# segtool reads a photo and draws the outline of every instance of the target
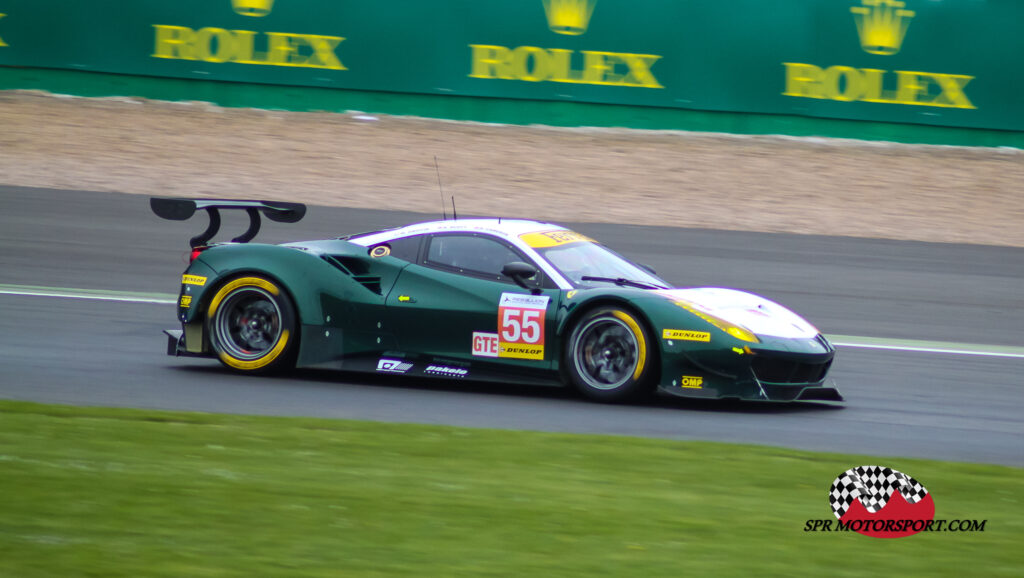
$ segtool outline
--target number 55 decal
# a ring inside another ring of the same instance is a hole
[[[543,296],[502,293],[498,311],[499,323],[499,357],[539,360],[544,359],[544,336],[545,318],[549,297]]]

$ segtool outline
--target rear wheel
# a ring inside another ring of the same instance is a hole
[[[570,336],[563,360],[570,381],[586,396],[601,401],[621,401],[638,397],[651,391],[650,384],[655,365],[650,352],[651,341],[647,331],[632,313],[619,308],[601,308],[584,315],[575,326]]]
[[[224,365],[240,371],[257,373],[273,371],[291,366],[294,362],[297,339],[295,332],[296,318],[290,299],[276,283],[259,276],[246,276],[230,281],[220,288],[211,300],[208,312],[210,341],[220,360]]]

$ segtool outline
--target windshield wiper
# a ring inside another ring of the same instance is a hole
[[[594,276],[585,275],[580,278],[581,281],[594,281],[614,283],[620,286],[626,286],[644,289],[666,289],[663,286],[651,283],[633,280],[625,278],[617,278]]]

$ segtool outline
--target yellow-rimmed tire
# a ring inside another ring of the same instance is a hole
[[[623,309],[614,307],[594,309],[582,317],[574,326],[564,351],[563,366],[570,382],[586,396],[596,400],[608,402],[629,400],[651,393],[653,389],[651,383],[656,370],[652,351],[653,343],[647,330],[634,314]]]
[[[297,346],[296,319],[295,310],[289,297],[277,283],[261,276],[252,275],[232,279],[219,288],[210,301],[207,315],[211,345],[224,365],[241,372],[262,373],[291,367],[294,363]]]

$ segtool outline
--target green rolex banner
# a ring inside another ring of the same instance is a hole
[[[67,69],[183,78],[429,94],[618,104],[702,110],[781,114],[1024,131],[1024,112],[1019,95],[1024,87],[1024,3],[1007,0],[733,0],[509,0],[498,2],[459,0],[369,2],[348,0],[111,0],[99,4],[61,0],[0,0],[0,65]]]

